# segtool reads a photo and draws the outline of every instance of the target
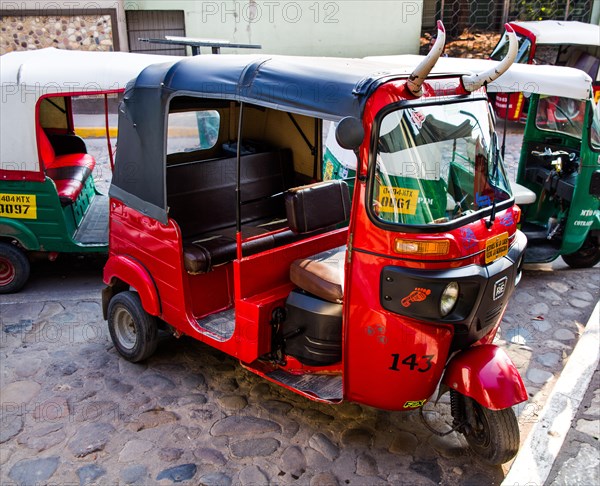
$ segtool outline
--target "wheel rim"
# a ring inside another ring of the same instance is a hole
[[[117,339],[123,348],[130,350],[134,348],[137,342],[137,333],[133,317],[131,315],[127,309],[119,307],[114,314],[114,330]]]
[[[469,434],[473,442],[478,446],[484,448],[488,447],[491,441],[489,424],[478,404],[474,403],[472,405],[474,419],[474,423],[469,424],[471,429],[470,434]]]
[[[14,280],[16,275],[16,271],[14,266],[9,260],[4,257],[0,257],[0,286],[5,286],[9,284]]]

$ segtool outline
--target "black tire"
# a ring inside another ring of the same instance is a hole
[[[130,291],[126,291],[117,294],[110,300],[108,308],[108,325],[110,336],[117,351],[126,359],[131,362],[143,361],[152,355],[156,350],[158,342],[158,336],[157,319],[146,312],[137,293]]]
[[[474,423],[468,425],[463,433],[469,445],[475,454],[486,463],[490,465],[500,465],[509,461],[518,453],[520,438],[518,423],[514,412],[512,408],[495,411],[485,408],[470,398],[465,398],[466,407],[472,407]]]
[[[12,244],[4,242],[0,242],[0,294],[14,293],[20,290],[28,280],[30,275],[30,263],[26,254],[19,248]]]
[[[596,265],[600,260],[600,248],[598,244],[598,240],[594,239],[588,234],[588,237],[580,249],[572,254],[566,255],[562,255],[562,259],[572,268],[590,268]]]

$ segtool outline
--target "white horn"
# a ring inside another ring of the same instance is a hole
[[[438,31],[436,40],[430,51],[423,61],[418,65],[409,77],[406,83],[407,88],[414,96],[418,97],[422,96],[422,85],[435,64],[442,54],[445,46],[446,34],[442,21],[437,20],[437,27]]]
[[[495,80],[503,74],[513,64],[518,52],[518,41],[515,33],[512,27],[507,23],[505,27],[509,40],[509,47],[508,52],[506,55],[495,67],[481,73],[462,76],[462,83],[465,90],[469,92],[472,92]]]

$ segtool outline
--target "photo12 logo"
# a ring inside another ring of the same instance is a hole
[[[296,23],[302,20],[309,20],[315,23],[334,24],[339,23],[340,3],[331,1],[320,2],[276,1],[263,1],[259,2],[251,0],[246,2],[235,1],[229,2],[206,1],[201,3],[202,10],[202,23],[206,23],[218,21],[224,23],[232,21],[236,23],[256,23],[260,22],[275,23]]]

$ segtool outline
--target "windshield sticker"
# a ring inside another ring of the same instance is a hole
[[[481,208],[491,206],[492,204],[490,197],[486,195],[482,195],[478,192],[476,195],[476,204]]]
[[[379,201],[379,209],[380,213],[394,213],[410,215],[415,215],[419,198],[419,190],[404,188],[392,188],[385,186],[380,188]]]
[[[15,194],[0,194],[0,217],[4,217],[18,219],[37,219],[37,204],[35,195]]]
[[[414,110],[410,110],[410,116],[413,123],[415,125],[420,129],[421,129],[425,120],[425,116],[419,111],[412,109]]]

